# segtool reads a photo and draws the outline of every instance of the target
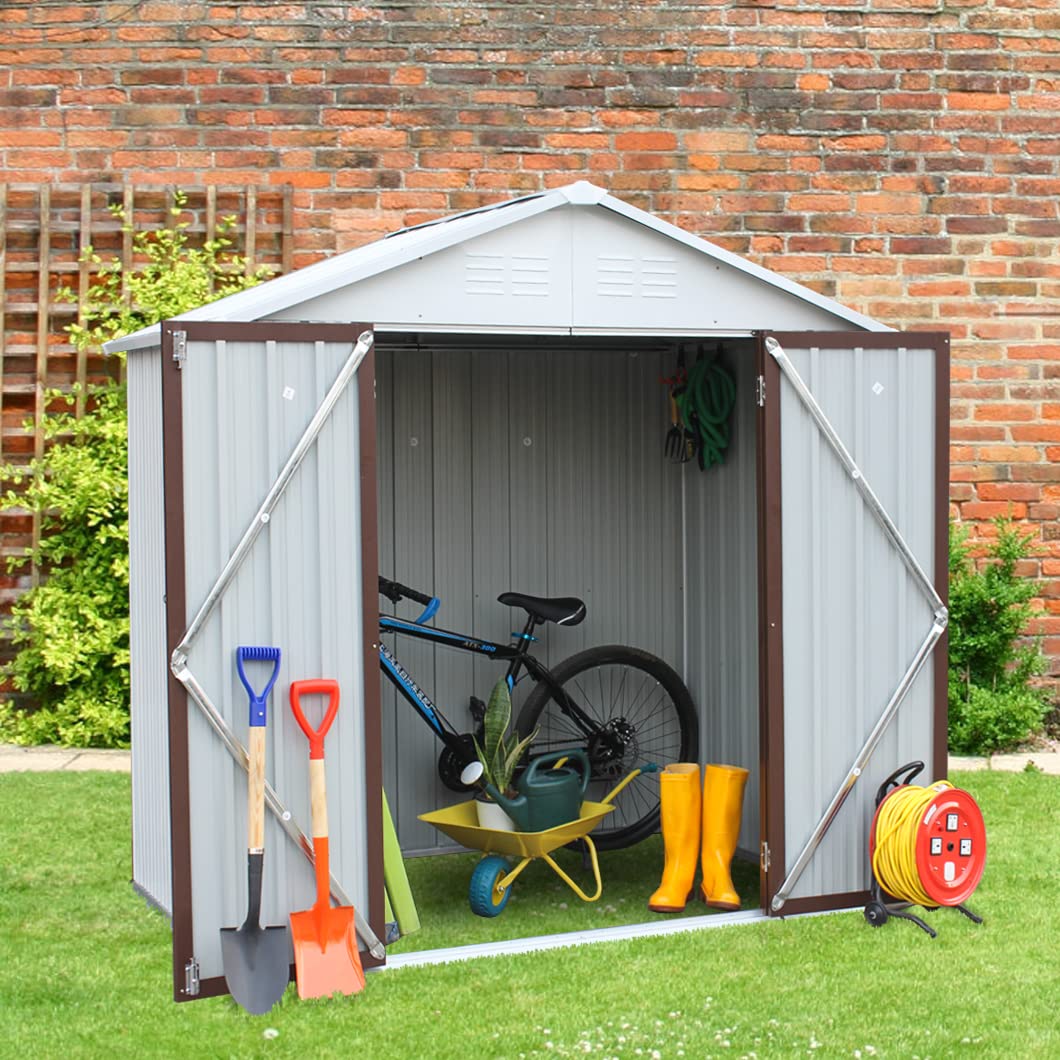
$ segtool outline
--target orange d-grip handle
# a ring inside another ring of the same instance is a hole
[[[324,739],[334,719],[338,709],[340,696],[338,682],[328,679],[309,679],[292,682],[290,686],[290,702],[293,714],[300,727],[308,738],[310,746],[310,760],[324,759]],[[329,696],[329,703],[319,728],[315,729],[309,724],[301,708],[300,697],[314,694],[325,694]]]

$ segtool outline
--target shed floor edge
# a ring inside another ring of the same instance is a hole
[[[509,940],[432,950],[426,950],[388,956],[386,964],[369,970],[375,972],[402,968],[434,965],[480,958],[515,955],[603,942],[660,937],[700,930],[760,922],[775,922],[854,911],[850,909],[826,910],[782,916],[770,916],[760,909],[722,913],[658,923],[646,923]]]

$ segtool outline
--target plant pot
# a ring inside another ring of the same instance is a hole
[[[479,826],[492,831],[505,832],[513,832],[517,830],[514,822],[499,804],[491,800],[478,797],[475,801]]]

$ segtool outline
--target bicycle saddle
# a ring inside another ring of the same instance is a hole
[[[502,605],[524,608],[537,622],[553,622],[557,624],[571,626],[579,624],[586,617],[586,607],[582,600],[575,598],[541,598],[513,592],[506,592],[497,598]]]

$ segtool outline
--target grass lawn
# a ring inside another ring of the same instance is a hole
[[[11,774],[0,777],[0,1057],[441,1057],[602,1056],[645,1057],[1059,1057],[1060,1021],[1057,1016],[1060,840],[1060,779],[1036,774],[975,774],[953,778],[976,796],[986,817],[990,847],[986,875],[970,904],[987,919],[980,928],[949,909],[928,915],[940,934],[934,942],[910,924],[895,921],[873,931],[858,912],[739,926],[675,936],[373,974],[358,997],[300,1003],[292,988],[270,1015],[250,1018],[225,997],[180,1005],[170,1002],[170,939],[166,919],[148,909],[129,887],[129,778],[110,774]],[[455,867],[451,885],[436,881],[433,887],[466,903],[466,868]],[[536,866],[545,900],[560,901],[546,866]],[[604,904],[620,872],[604,862]],[[421,915],[441,898],[432,890],[420,898]],[[531,908],[530,890],[515,904]],[[498,921],[518,913],[514,905]]]

